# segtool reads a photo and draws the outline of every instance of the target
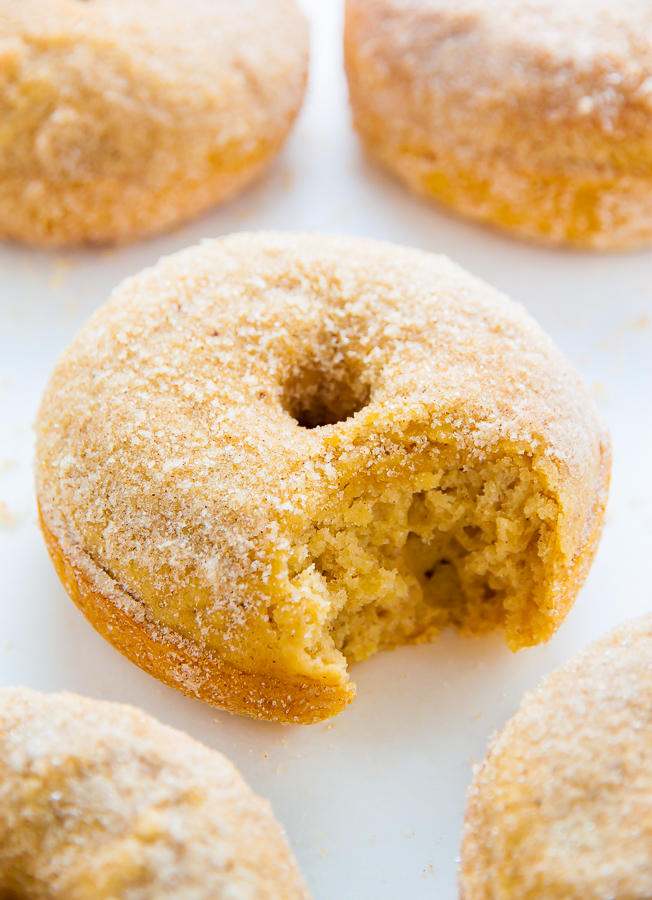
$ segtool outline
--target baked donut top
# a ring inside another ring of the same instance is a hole
[[[134,708],[67,694],[46,695],[24,688],[0,689],[0,891],[36,899],[74,897],[83,900],[108,900],[119,897],[148,900],[177,897],[199,900],[227,897],[236,900],[307,900],[308,893],[268,804],[254,795],[227,758]]]
[[[358,58],[369,66],[379,83],[402,81],[412,103],[422,102],[421,116],[441,128],[442,104],[459,134],[474,135],[480,128],[485,146],[495,146],[518,156],[518,135],[531,148],[528,132],[538,136],[542,117],[563,132],[564,126],[583,129],[587,138],[592,131],[631,142],[648,141],[652,108],[652,7],[644,0],[572,0],[353,0],[348,0],[351,27],[355,30]],[[613,148],[595,156],[597,149],[552,132],[547,137],[549,155],[577,161],[588,159],[605,166],[613,161]],[[630,146],[627,158],[631,164],[633,152],[644,153],[645,146]],[[546,147],[536,145],[537,156],[546,156]]]
[[[354,484],[367,473],[372,483],[381,464],[406,466],[408,452],[427,457],[454,446],[460,466],[515,453],[557,499],[563,523],[558,539],[567,566],[597,524],[590,511],[605,484],[605,429],[578,375],[524,309],[443,257],[360,238],[258,233],[207,241],[167,259],[123,283],[80,332],[55,368],[39,414],[37,483],[42,516],[62,544],[79,548],[172,627],[210,644],[215,614],[227,610],[229,624],[220,625],[220,639],[245,653],[248,630],[243,627],[254,596],[268,592],[285,571],[282,556],[316,519],[340,515],[344,497],[351,499],[350,526],[361,512],[351,498]]]
[[[652,839],[652,714],[652,619],[649,615],[627,623],[577,653],[522,701],[521,707],[496,740],[469,793],[469,809],[464,831],[463,895],[466,900],[497,897],[548,900],[574,897],[593,898],[645,898],[652,895],[652,875],[649,862]]]
[[[0,114],[3,121],[0,158],[5,171],[29,171],[33,179],[40,166],[48,177],[75,180],[146,178],[152,186],[164,181],[183,164],[187,179],[206,177],[207,153],[213,152],[228,169],[230,152],[239,161],[257,148],[261,140],[276,138],[276,120],[285,121],[301,93],[307,66],[307,27],[292,0],[146,0],[1,0],[0,5]]]

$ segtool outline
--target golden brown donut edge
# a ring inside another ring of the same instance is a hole
[[[217,708],[248,716],[286,724],[316,724],[342,712],[356,698],[356,684],[352,682],[336,686],[329,686],[306,680],[283,680],[274,676],[246,672],[221,659],[216,653],[207,652],[181,639],[172,632],[144,620],[139,621],[113,602],[74,562],[75,553],[70,545],[65,549],[47,524],[39,507],[40,524],[48,551],[57,573],[68,594],[82,614],[103,638],[138,667],[168,686]],[[588,575],[600,542],[609,490],[612,460],[610,444],[603,443],[600,467],[601,481],[587,525],[588,535],[561,590],[557,626],[565,619]],[[85,553],[87,564],[97,566]],[[438,635],[427,635],[426,640],[432,640]]]
[[[48,551],[57,573],[69,596],[88,621],[103,638],[138,667],[168,686],[217,708],[224,709],[230,712],[287,724],[315,724],[340,713],[356,696],[354,683],[333,687],[304,680],[283,680],[273,676],[245,672],[223,660],[216,654],[191,645],[172,633],[145,621],[138,621],[112,602],[73,561],[72,547],[65,549],[46,523],[40,512],[40,523]]]

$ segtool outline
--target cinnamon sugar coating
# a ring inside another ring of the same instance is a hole
[[[521,237],[540,242],[591,247],[604,250],[634,247],[652,242],[652,7],[643,0],[492,0],[347,0],[345,55],[355,123],[367,149],[419,193],[443,202],[463,215],[508,229]]]
[[[346,664],[400,643],[429,640],[445,626],[476,633],[502,627],[512,649],[546,640],[561,622],[581,585],[598,541],[611,465],[608,436],[584,386],[568,362],[522,308],[441,256],[358,238],[259,233],[235,235],[188,249],[124,282],[84,327],[58,362],[38,416],[37,489],[45,537],[68,592],[99,631],[133,661],[183,691],[236,711],[283,721],[312,722],[338,712],[354,695]]]
[[[254,795],[228,760],[183,733],[162,725],[136,708],[83,698],[69,693],[45,695],[26,688],[0,689],[0,895],[9,898],[28,897],[32,900],[218,900],[309,900],[309,895],[284,836],[267,803]]]
[[[488,757],[470,788],[462,848],[461,893],[463,900],[564,900],[645,900],[652,895],[652,815],[652,617],[648,615],[623,625],[576,654],[523,700],[520,709],[493,743]]]
[[[166,229],[232,196],[254,178],[280,149],[301,104],[307,75],[308,39],[306,22],[292,0],[27,0],[0,0],[0,236],[35,244],[60,245],[88,242],[122,242]]]

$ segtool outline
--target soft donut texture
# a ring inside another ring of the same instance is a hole
[[[43,245],[126,241],[170,227],[232,196],[256,176],[278,151],[291,126],[303,96],[307,74],[308,40],[306,21],[291,0],[0,0],[0,236]]]
[[[5,900],[117,900],[309,900],[309,895],[285,838],[267,803],[254,795],[229,760],[182,733],[163,725],[133,707],[87,699],[69,693],[46,695],[23,688],[0,689],[0,896]]]
[[[83,328],[55,368],[38,416],[37,487],[44,532],[59,574],[74,600],[103,635],[143,668],[181,690],[239,712],[285,721],[312,722],[339,712],[354,696],[345,665],[397,644],[428,640],[448,625],[474,634],[502,627],[512,649],[546,640],[563,619],[588,569],[597,541],[606,497],[610,460],[606,432],[578,375],[523,309],[442,257],[364,239],[262,233],[209,241],[176,255],[124,283]]]
[[[470,788],[463,838],[461,872],[461,900],[647,900],[652,894],[652,619],[649,615],[621,626],[575,655],[522,701],[521,708],[494,742],[489,755]]]
[[[605,250],[632,247],[652,242],[652,6],[643,0],[408,0],[346,0],[345,57],[355,124],[367,149],[419,193],[444,202],[463,215],[503,227],[524,238],[552,244],[569,244]]]

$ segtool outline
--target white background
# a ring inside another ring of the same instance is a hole
[[[608,256],[533,248],[428,206],[363,159],[351,130],[341,60],[341,0],[303,0],[313,26],[312,80],[304,111],[283,154],[268,173],[235,202],[163,238],[116,251],[46,253],[0,244],[0,685],[23,684],[45,690],[67,689],[100,698],[136,703],[168,724],[180,727],[231,757],[257,792],[269,798],[291,841],[316,900],[455,900],[456,865],[465,794],[474,762],[483,758],[489,736],[516,710],[523,693],[575,650],[619,622],[652,608],[649,572],[652,553],[652,400],[652,252]],[[611,425],[615,459],[611,498],[603,540],[592,572],[561,632],[546,646],[511,654],[498,636],[474,640],[447,633],[432,645],[385,652],[353,669],[359,699],[332,722],[310,727],[277,726],[218,712],[162,686],[121,657],[98,636],[75,609],[56,579],[37,527],[32,485],[32,428],[38,401],[54,361],[79,327],[122,278],[203,237],[266,228],[347,233],[374,236],[446,254],[524,304],[579,368]]]

